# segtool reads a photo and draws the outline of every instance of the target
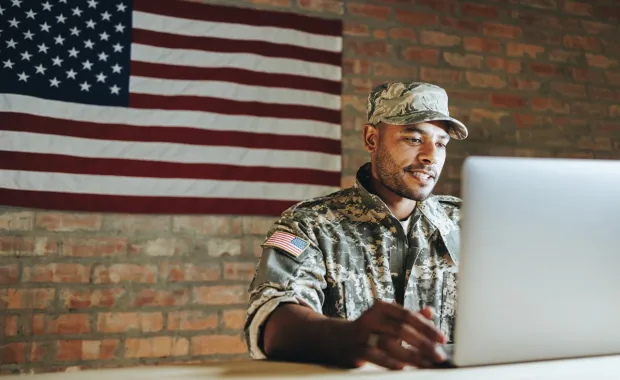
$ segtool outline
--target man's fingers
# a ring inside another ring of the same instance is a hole
[[[391,357],[408,365],[415,366],[421,368],[428,368],[432,366],[430,361],[423,355],[420,352],[416,347],[404,347],[399,339],[380,339],[379,347]]]
[[[425,318],[420,318],[420,314],[415,314],[411,312],[399,305],[385,302],[377,302],[375,306],[379,315],[380,320],[379,323],[385,323],[383,316],[386,316],[394,320],[398,323],[411,325],[423,335],[433,341],[441,343],[446,343],[443,335],[434,325],[432,321],[432,314],[430,319]],[[432,313],[430,310],[425,313]],[[399,324],[397,328],[401,328]]]
[[[386,352],[378,348],[369,348],[366,352],[365,356],[365,360],[366,360],[382,367],[394,370],[399,370],[403,369],[406,365],[404,362],[400,361],[386,353]]]

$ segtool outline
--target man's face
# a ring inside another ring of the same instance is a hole
[[[443,122],[425,122],[416,124],[401,126],[382,123],[375,128],[378,135],[377,145],[372,153],[376,175],[384,186],[399,196],[417,201],[423,201],[430,195],[441,173],[446,157],[446,146],[450,139]]]

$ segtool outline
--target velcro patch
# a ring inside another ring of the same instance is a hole
[[[309,242],[300,238],[297,236],[286,232],[280,231],[276,231],[265,241],[264,245],[273,246],[271,247],[279,248],[287,252],[295,257],[297,257],[309,246]]]

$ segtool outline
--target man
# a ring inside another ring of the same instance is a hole
[[[250,287],[250,300],[246,325],[246,337],[252,357],[320,363],[355,368],[368,361],[393,370],[407,366],[429,367],[446,359],[437,346],[452,341],[459,242],[459,199],[451,196],[436,196],[431,193],[441,173],[446,157],[446,146],[451,138],[464,140],[469,132],[463,124],[449,116],[447,94],[442,88],[426,83],[390,83],[376,87],[368,97],[368,122],[363,131],[364,144],[372,160],[360,168],[354,186],[323,197],[302,202],[285,211],[269,231],[255,275]]]

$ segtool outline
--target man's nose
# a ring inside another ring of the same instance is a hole
[[[425,164],[430,165],[435,163],[436,162],[436,158],[437,150],[434,143],[430,142],[432,143],[426,143],[422,145],[418,155],[418,159]]]

